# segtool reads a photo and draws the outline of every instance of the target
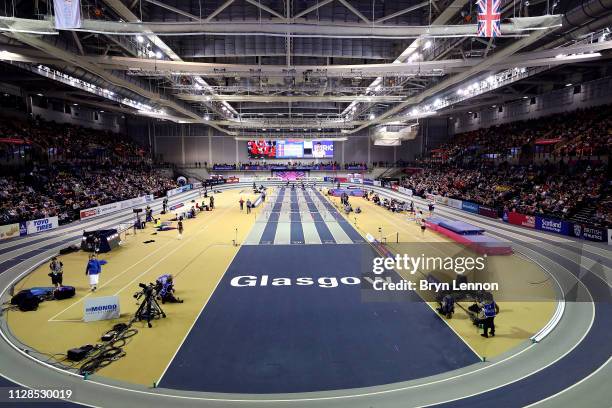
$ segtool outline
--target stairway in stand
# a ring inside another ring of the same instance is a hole
[[[574,222],[582,224],[591,224],[593,215],[596,209],[595,205],[590,204],[583,206],[572,215],[569,219]]]

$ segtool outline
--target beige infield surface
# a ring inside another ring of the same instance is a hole
[[[74,347],[98,342],[101,335],[119,321],[82,322],[83,301],[86,297],[116,295],[120,296],[122,322],[126,322],[132,317],[138,306],[133,296],[139,289],[138,284],[151,282],[164,273],[173,273],[178,296],[186,303],[162,305],[169,318],[154,321],[151,330],[142,322],[134,325],[139,331],[124,348],[126,356],[98,371],[98,375],[128,382],[149,385],[158,380],[172,359],[239,249],[232,241],[244,242],[255,222],[260,208],[248,215],[239,210],[238,199],[255,198],[250,189],[240,190],[226,190],[215,197],[215,211],[199,213],[196,219],[186,220],[184,236],[180,241],[176,230],[155,233],[152,227],[126,236],[121,247],[99,257],[109,262],[103,268],[98,291],[94,295],[89,291],[85,271],[88,253],[79,252],[60,257],[64,267],[64,284],[77,287],[76,297],[67,300],[43,302],[36,313],[7,312],[8,325],[15,336],[30,347],[52,356]],[[490,358],[516,347],[542,328],[552,316],[555,306],[553,284],[546,273],[535,264],[517,255],[489,257],[489,267],[503,290],[518,291],[533,300],[527,301],[499,301],[501,311],[496,319],[497,333],[494,339],[483,339],[464,311],[458,308],[453,318],[445,321],[478,355]],[[362,235],[386,233],[389,249],[400,253],[410,244],[448,243],[450,248],[453,244],[447,239],[427,230],[424,235],[408,214],[394,214],[361,198],[351,198],[354,207],[359,205],[364,213],[347,217]],[[18,283],[16,289],[50,285],[47,265],[43,265]],[[338,204],[338,198],[330,198],[333,203]],[[171,219],[171,213],[162,218]],[[410,280],[415,276],[403,276]]]

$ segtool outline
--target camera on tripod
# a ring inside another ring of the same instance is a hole
[[[158,289],[158,285],[151,283],[147,284],[143,283],[139,283],[140,291],[135,293],[134,296],[137,300],[143,298],[133,320],[138,321],[146,320],[149,328],[152,327],[151,320],[161,317],[165,319],[166,315],[156,300]]]
[[[134,298],[138,300],[143,296],[145,296],[145,298],[149,296],[154,296],[157,288],[157,285],[152,283],[147,284],[141,283],[139,283],[139,287],[143,288],[142,289],[141,291],[137,292],[133,295]]]

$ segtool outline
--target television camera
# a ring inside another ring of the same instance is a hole
[[[152,328],[151,320],[158,318],[164,318],[167,316],[156,299],[159,289],[159,285],[156,283],[139,283],[140,290],[133,295],[136,300],[142,300],[134,316],[133,321],[141,321],[146,320],[149,328]]]

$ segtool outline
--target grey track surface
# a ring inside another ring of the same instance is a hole
[[[182,392],[163,389],[154,389],[122,383],[117,383],[95,376],[87,380],[47,367],[18,351],[3,338],[0,342],[0,373],[12,381],[34,388],[69,388],[75,391],[73,401],[104,407],[147,407],[156,406],[189,407],[196,406],[219,407],[258,407],[271,405],[285,407],[410,407],[429,406],[478,394],[500,387],[533,374],[567,355],[584,337],[591,327],[591,322],[595,318],[593,304],[586,302],[567,302],[563,315],[556,328],[538,344],[525,343],[506,355],[444,374],[411,381],[361,389],[284,395],[240,395]],[[5,288],[21,273],[67,244],[58,244],[70,239],[79,240],[83,229],[90,228],[93,224],[114,225],[121,220],[130,221],[131,210],[85,223],[76,223],[46,234],[14,240],[0,245],[0,262],[24,256],[22,262],[0,274],[0,288]],[[571,406],[600,407],[602,401],[612,401],[612,389],[609,385],[612,363],[609,359],[599,370],[576,385],[557,395],[532,405],[545,408]],[[500,237],[524,237],[542,245],[550,245],[546,234],[513,226],[460,211],[439,206],[435,211],[444,216],[459,218],[483,226],[494,235]],[[572,274],[557,262],[526,247],[513,244],[520,252],[538,262],[553,275],[564,289],[577,282]],[[596,260],[609,255],[609,248],[590,244],[581,257]],[[33,249],[49,245],[55,242],[58,246],[30,257],[26,255]],[[198,193],[190,192],[173,198],[169,201],[184,201]],[[249,183],[239,183],[218,188],[249,188]],[[387,195],[402,196],[394,192],[367,186]],[[558,255],[571,262],[575,261],[571,255],[561,251]],[[0,319],[0,328],[4,334],[7,330],[4,319]],[[17,245],[20,247],[9,253],[2,250]],[[601,278],[609,282],[607,272],[603,269]],[[584,287],[578,287],[584,296],[590,296]],[[157,202],[151,207],[159,208],[161,202]],[[34,240],[31,245],[21,245]]]

